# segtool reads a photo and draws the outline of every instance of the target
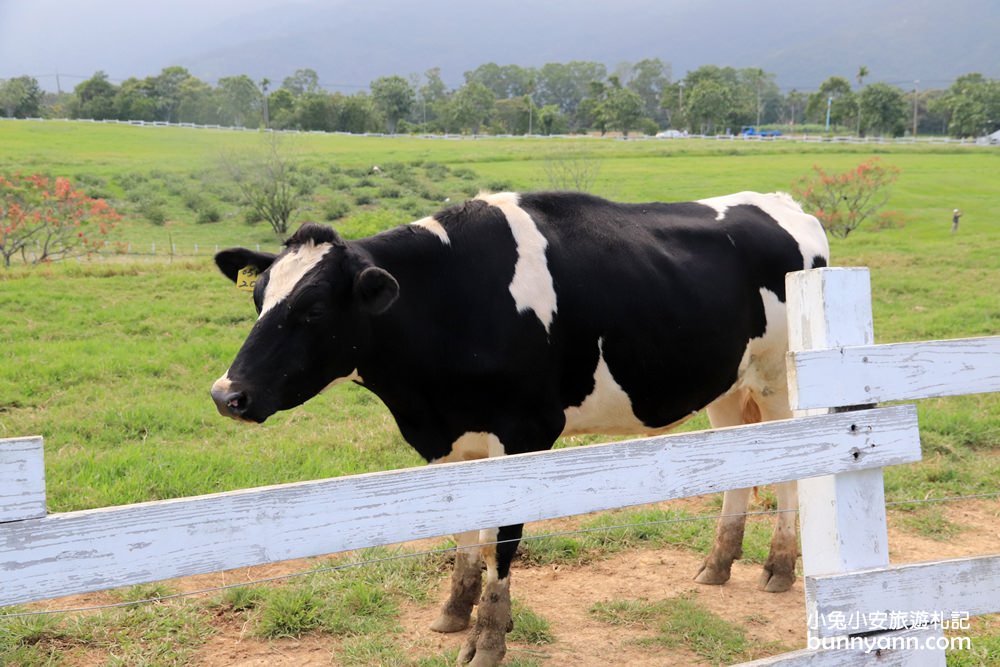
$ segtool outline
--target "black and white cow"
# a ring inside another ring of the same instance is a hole
[[[653,434],[667,430],[705,407],[715,427],[790,417],[785,378],[786,337],[784,279],[787,272],[827,265],[828,245],[820,224],[785,194],[743,193],[686,203],[619,204],[579,193],[487,194],[418,221],[357,241],[343,241],[330,227],[303,224],[277,256],[235,248],[218,253],[216,263],[231,280],[247,265],[260,273],[252,293],[259,317],[227,372],[210,391],[221,415],[256,422],[302,403],[332,384],[350,380],[376,393],[392,413],[404,438],[430,463],[463,460],[548,449],[560,435],[579,433]],[[461,535],[450,595],[432,629],[448,633],[468,628],[474,604],[480,605],[476,623],[460,654],[460,662],[493,666],[501,661],[510,624],[510,566],[523,526],[510,525]],[[767,591],[785,591],[793,584],[797,545],[794,513],[780,513],[760,584]],[[716,542],[695,580],[708,584],[724,584],[741,552],[744,517],[729,516],[720,522]],[[748,489],[725,494],[723,515],[738,515],[747,509]],[[777,489],[780,509],[796,507],[794,481]],[[488,568],[485,590],[481,582],[481,561]]]

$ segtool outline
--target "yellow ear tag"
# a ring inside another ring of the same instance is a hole
[[[236,288],[243,291],[253,292],[254,287],[258,274],[256,267],[249,265],[239,271],[235,283]]]

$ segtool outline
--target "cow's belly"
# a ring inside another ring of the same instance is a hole
[[[654,427],[644,424],[634,413],[631,399],[614,378],[601,349],[594,377],[594,389],[579,406],[572,406],[564,409],[565,425],[562,435],[572,435],[594,433],[632,435],[650,435],[665,432],[685,421],[687,417],[674,423],[659,427]],[[599,348],[603,347],[603,341],[599,341]]]
[[[737,379],[731,387],[721,392],[720,396],[736,391],[746,392],[773,419],[789,416],[785,364],[785,353],[787,349],[787,329],[784,304],[770,291],[761,288],[760,292],[765,311],[766,325],[764,335],[749,340],[736,373]],[[695,411],[674,422],[660,426],[651,426],[644,423],[635,415],[632,400],[616,380],[604,357],[603,340],[598,341],[600,353],[594,376],[594,388],[579,406],[572,406],[564,409],[565,423],[563,435],[594,433],[632,435],[651,435],[666,432],[696,415]]]

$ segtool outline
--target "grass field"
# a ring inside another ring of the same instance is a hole
[[[421,462],[402,440],[384,407],[371,395],[355,386],[341,386],[254,429],[219,417],[207,395],[210,385],[227,367],[255,318],[251,302],[220,276],[207,256],[152,262],[115,258],[0,271],[0,436],[45,435],[48,504],[56,512],[417,465]],[[786,189],[816,163],[831,171],[845,169],[874,154],[903,170],[889,204],[906,218],[903,228],[860,231],[845,240],[831,240],[834,264],[871,267],[877,342],[998,334],[1000,323],[1000,150],[951,146],[852,146],[745,142],[498,139],[464,140],[296,135],[286,139],[303,181],[304,219],[329,220],[351,237],[431,214],[447,197],[453,201],[482,189],[545,189],[549,165],[577,161],[599,165],[590,189],[597,194],[628,201],[692,199],[745,189]],[[88,194],[107,197],[127,215],[116,233],[121,241],[143,244],[278,246],[265,224],[248,225],[230,188],[220,177],[219,156],[228,151],[254,151],[263,139],[255,133],[57,123],[0,123],[0,173],[36,171],[73,178]],[[887,495],[893,500],[996,491],[1000,476],[1000,397],[993,395],[924,401],[919,405],[925,462],[887,470]],[[940,516],[909,506],[914,532],[952,537]],[[143,205],[156,200],[166,217],[159,225],[144,217]],[[555,551],[580,554],[600,544],[553,544]],[[957,206],[965,211],[959,234],[950,234],[950,211]],[[707,524],[702,535],[677,537],[684,544],[704,545],[712,530]],[[198,223],[200,209],[216,207],[219,221]],[[374,163],[384,167],[385,177],[366,174]],[[561,444],[601,441],[590,436]],[[686,428],[706,427],[703,417]]]

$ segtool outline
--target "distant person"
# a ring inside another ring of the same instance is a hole
[[[951,232],[953,233],[957,231],[959,224],[960,217],[963,215],[960,209],[954,208],[953,213]]]

